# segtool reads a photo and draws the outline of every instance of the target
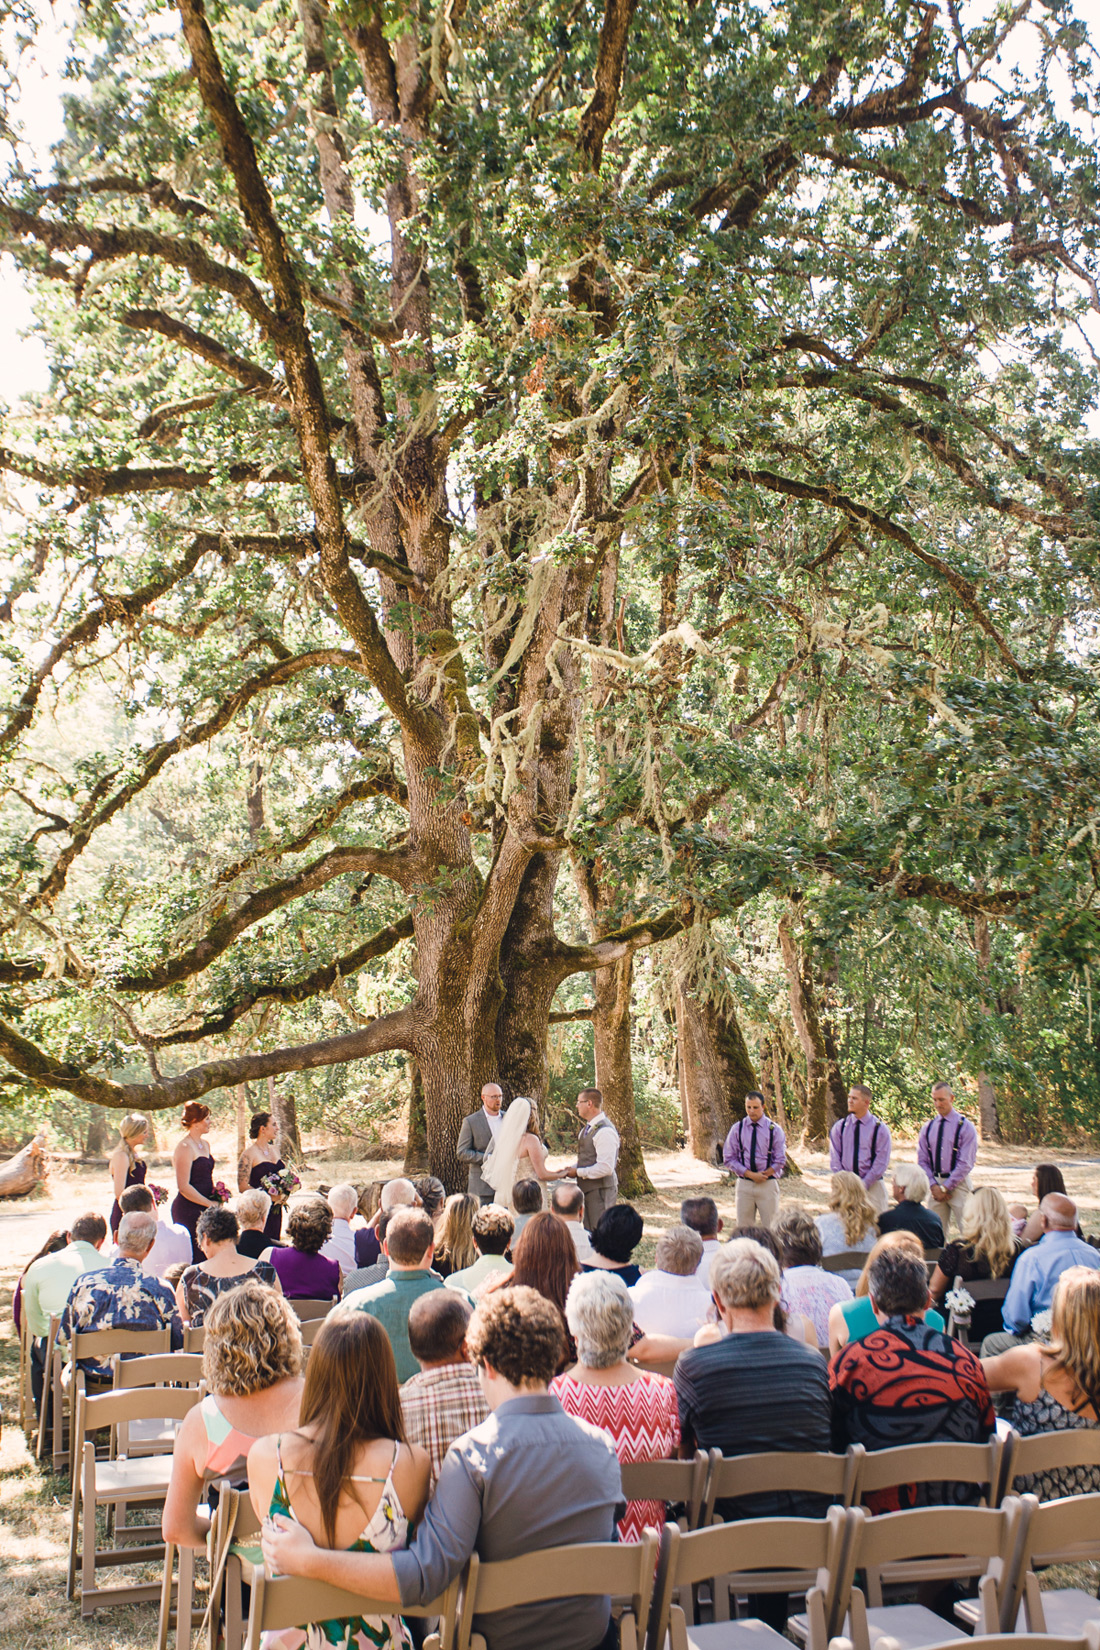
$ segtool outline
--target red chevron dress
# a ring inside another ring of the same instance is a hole
[[[620,1385],[599,1385],[581,1381],[568,1374],[557,1377],[550,1388],[568,1413],[596,1425],[609,1435],[621,1463],[674,1458],[679,1445],[680,1431],[675,1387],[668,1378],[643,1372],[638,1379]],[[663,1502],[631,1500],[618,1527],[620,1542],[638,1542],[646,1526],[661,1530],[667,1513]]]

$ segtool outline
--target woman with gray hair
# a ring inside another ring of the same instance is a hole
[[[883,1235],[902,1230],[915,1233],[925,1249],[941,1250],[944,1244],[944,1232],[942,1223],[937,1214],[922,1205],[930,1193],[930,1184],[924,1171],[916,1164],[895,1164],[893,1171],[893,1193],[896,1205],[879,1215],[879,1232]]]
[[[578,1352],[578,1363],[554,1380],[549,1390],[560,1400],[567,1413],[598,1426],[610,1436],[621,1463],[673,1458],[678,1450],[680,1434],[675,1388],[667,1378],[636,1368],[626,1360],[634,1332],[633,1307],[628,1289],[619,1277],[603,1269],[579,1275],[572,1281],[566,1301],[565,1315]],[[618,1527],[620,1541],[637,1543],[646,1527],[660,1530],[665,1520],[665,1507],[657,1501],[632,1501]]]

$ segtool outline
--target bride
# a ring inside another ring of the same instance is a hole
[[[562,1179],[561,1172],[547,1167],[547,1150],[538,1136],[538,1120],[534,1102],[527,1097],[516,1097],[505,1113],[497,1136],[484,1157],[481,1167],[481,1176],[502,1199],[510,1199],[520,1160],[526,1157],[533,1177],[542,1182]]]

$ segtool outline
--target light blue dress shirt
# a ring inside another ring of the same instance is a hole
[[[1033,1315],[1051,1307],[1055,1287],[1062,1272],[1073,1266],[1100,1268],[1100,1253],[1069,1231],[1051,1231],[1044,1234],[1039,1243],[1021,1255],[1013,1271],[1003,1310],[1005,1329],[1018,1334],[1028,1329]]]

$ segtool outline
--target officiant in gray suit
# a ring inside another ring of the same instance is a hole
[[[481,1165],[487,1152],[499,1133],[502,1120],[503,1091],[499,1084],[489,1081],[481,1089],[482,1109],[469,1115],[463,1120],[457,1142],[456,1153],[458,1160],[468,1164],[468,1192],[484,1205],[494,1202],[496,1195],[492,1186],[482,1179]]]

